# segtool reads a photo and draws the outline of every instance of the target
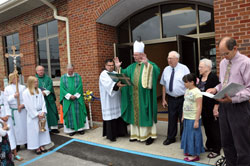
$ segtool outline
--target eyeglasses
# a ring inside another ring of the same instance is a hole
[[[169,60],[178,59],[176,58],[166,58]]]
[[[223,53],[219,54],[222,56],[226,56],[230,54],[230,53],[234,51],[235,47],[233,49],[228,51],[228,52]]]
[[[225,56],[229,55],[230,52],[225,52],[227,53],[222,53],[221,56]]]

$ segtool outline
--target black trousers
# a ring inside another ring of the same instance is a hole
[[[205,132],[207,139],[205,144],[207,149],[211,149],[211,151],[216,153],[220,153],[221,147],[220,127],[219,124],[219,119],[218,117],[216,121],[214,117],[215,116],[204,116],[206,115],[202,116],[202,121],[204,126]],[[205,111],[207,110],[203,110],[201,111]]]
[[[222,146],[225,154],[227,166],[249,166],[250,164],[250,105],[249,101],[245,101],[245,102],[233,104],[231,103],[224,104],[220,104],[219,110],[220,122],[221,138],[222,142]]]
[[[111,140],[113,139],[117,139],[115,138],[120,137],[128,135],[127,128],[127,123],[123,121],[124,120],[120,117],[117,119],[115,119],[107,121],[103,121],[103,137],[106,136],[106,138]]]
[[[181,132],[180,130],[181,135],[183,130],[183,126],[181,122],[182,115],[183,109],[184,96],[183,96],[176,98],[168,95],[168,126],[167,139],[172,140],[174,140],[177,134],[177,130],[178,118],[180,122],[180,126]]]

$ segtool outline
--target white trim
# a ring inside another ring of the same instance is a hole
[[[10,0],[0,0],[0,5],[2,5]]]
[[[137,12],[141,11],[146,8],[150,7],[155,6],[158,4],[167,3],[183,3],[194,4],[199,3],[197,4],[202,4],[210,6],[213,6],[213,2],[214,0],[169,0],[136,0],[138,1],[132,0],[120,0],[120,1],[116,3],[99,16],[99,17],[96,21],[96,22],[112,26],[117,27],[115,26],[119,26],[120,22],[133,15]]]
[[[60,85],[60,81],[53,81],[53,86],[56,87],[54,86],[58,87],[57,86],[59,87]]]
[[[20,5],[28,1],[29,0],[10,0],[0,5],[0,14],[7,11]]]

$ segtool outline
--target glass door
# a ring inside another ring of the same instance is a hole
[[[180,55],[180,61],[181,63],[186,65],[189,69],[191,73],[195,73],[196,76],[198,76],[198,60],[199,60],[198,56],[197,39],[195,38],[188,37],[180,35],[177,35],[177,42],[178,52]]]
[[[133,46],[127,45],[122,45],[114,43],[114,56],[120,58],[118,59],[122,62],[121,67],[124,68],[125,68],[134,62],[133,55]]]

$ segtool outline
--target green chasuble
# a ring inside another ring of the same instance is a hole
[[[46,102],[47,114],[47,119],[48,125],[49,127],[53,126],[57,126],[58,125],[59,115],[58,117],[58,112],[55,101],[56,101],[55,93],[54,92],[53,83],[51,79],[48,75],[44,75],[43,77],[39,77],[36,73],[36,77],[38,78],[39,86],[40,89],[45,90],[45,89],[51,92],[50,93],[48,96],[44,96],[45,102]]]
[[[150,61],[148,62],[153,66],[152,79],[152,87],[151,89],[143,88],[142,83],[142,74],[144,66],[144,64],[134,63],[129,66],[125,69],[121,69],[121,73],[125,73],[130,78],[134,85],[135,86],[127,86],[122,88],[122,100],[121,105],[122,117],[127,123],[143,127],[149,127],[153,125],[153,122],[157,124],[157,97],[156,90],[157,80],[160,73],[160,70],[158,66],[154,63]]]
[[[75,72],[73,76],[67,76],[67,74],[65,74],[61,77],[60,84],[60,102],[63,106],[63,113],[64,123],[66,127],[76,131],[79,129],[84,127],[86,119],[87,113],[84,101],[83,95],[83,91],[82,80],[80,75],[76,73]],[[69,94],[74,95],[79,92],[80,96],[81,97],[74,99],[76,100],[67,100],[65,97],[66,94]]]

